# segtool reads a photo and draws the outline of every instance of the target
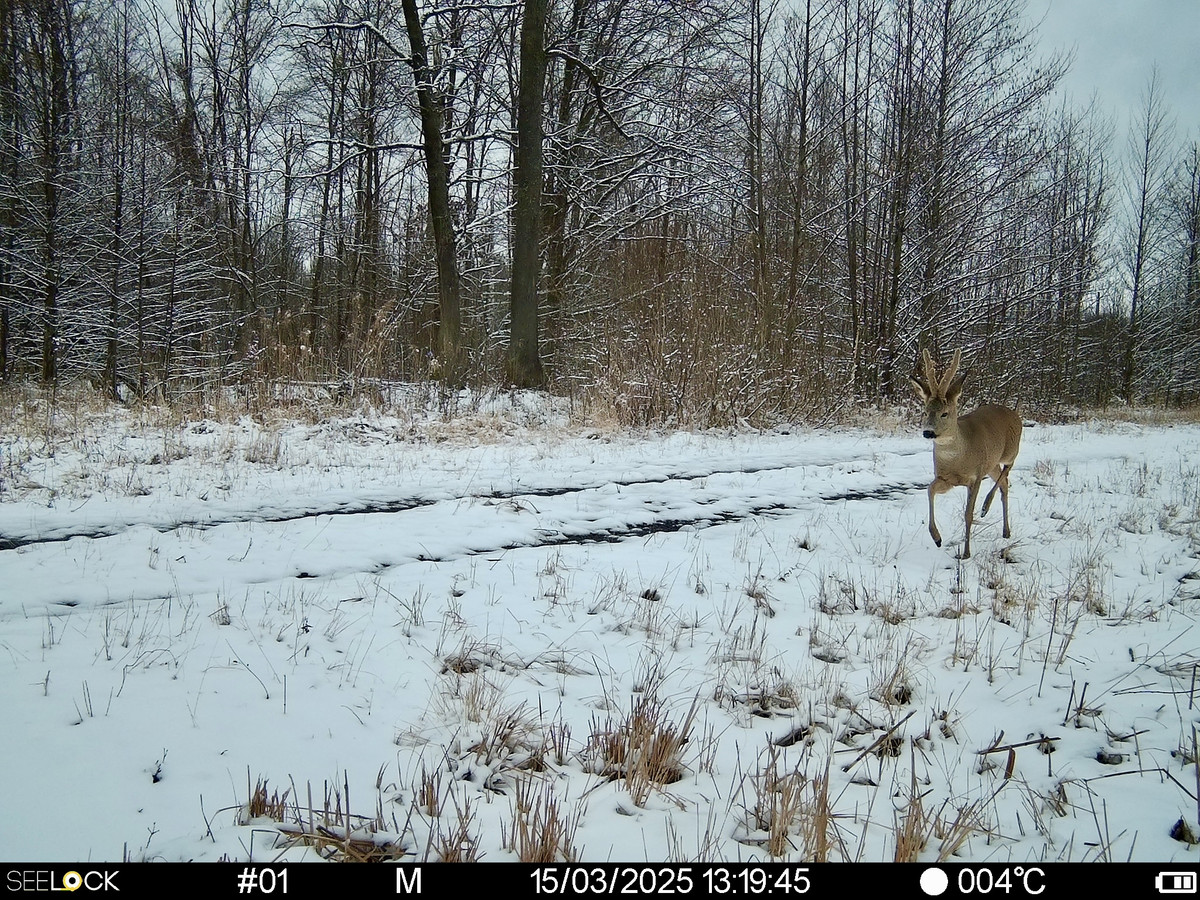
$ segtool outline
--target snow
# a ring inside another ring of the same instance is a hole
[[[1200,427],[1117,423],[1027,424],[1012,482],[1012,539],[1001,538],[999,505],[974,525],[973,559],[961,560],[963,489],[938,499],[943,548],[933,546],[925,523],[931,448],[911,427],[641,434],[576,425],[529,407],[427,423],[375,413],[316,422],[147,421],[122,410],[99,411],[39,435],[0,425],[0,766],[8,775],[0,812],[0,859],[42,861],[316,859],[316,851],[245,809],[254,783],[318,808],[329,794],[422,860],[464,823],[474,854],[488,861],[510,860],[518,789],[556,798],[580,860],[811,860],[805,823],[824,822],[832,860],[892,860],[905,823],[926,835],[922,861],[1195,860],[1196,849],[1169,836],[1179,818],[1196,826],[1194,743],[1200,571]],[[601,736],[628,724],[639,707],[680,728],[695,709],[674,782],[641,791],[603,753]],[[799,810],[778,812],[783,782],[800,787]],[[773,820],[791,842],[777,858],[767,842]],[[816,815],[816,786],[827,776],[829,817]],[[435,817],[419,801],[425,790],[442,804]]]

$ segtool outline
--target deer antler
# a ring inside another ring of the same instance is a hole
[[[938,387],[940,394],[945,396],[959,367],[962,351],[959,347],[955,352],[949,365]]]
[[[936,377],[934,362],[928,349],[923,349],[924,375],[924,379],[926,387],[931,394],[938,389],[939,383]]]

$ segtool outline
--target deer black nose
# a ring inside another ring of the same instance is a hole
[[[929,429],[925,429],[922,433],[923,437],[929,439],[936,437],[935,432]]]

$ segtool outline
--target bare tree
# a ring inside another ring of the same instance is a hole
[[[540,244],[541,234],[543,107],[546,65],[545,43],[547,0],[524,0],[520,37],[520,62],[516,117],[516,146],[514,150],[513,184],[514,206],[512,216],[512,269],[510,299],[510,340],[508,356],[508,377],[516,386],[531,387],[542,385],[545,377],[539,350],[539,279],[541,268]]]
[[[1186,330],[1193,342],[1200,341],[1200,142],[1193,141],[1188,149],[1180,169],[1177,180],[1173,207],[1177,220],[1181,237],[1180,255],[1181,287],[1185,315],[1184,320]]]
[[[1155,68],[1143,93],[1141,111],[1130,132],[1129,145],[1129,221],[1127,235],[1126,264],[1129,307],[1122,362],[1122,393],[1127,403],[1134,400],[1147,284],[1158,247],[1156,239],[1162,222],[1160,206],[1163,198],[1166,147],[1170,126],[1162,95],[1158,72]]]
[[[73,7],[68,0],[48,0],[43,3],[31,4],[28,86],[34,105],[35,124],[34,130],[36,178],[39,184],[40,202],[37,211],[40,227],[40,290],[42,298],[40,372],[43,382],[52,383],[58,375],[59,334],[64,273],[62,260],[65,204],[75,166],[75,80],[73,68],[75,62]]]
[[[457,361],[462,339],[461,288],[454,227],[450,201],[450,178],[442,112],[442,99],[436,95],[422,23],[414,0],[403,0],[403,11],[411,52],[410,62],[416,86],[424,146],[423,153],[428,191],[429,214],[435,246],[440,316],[438,344],[448,371],[457,374]]]

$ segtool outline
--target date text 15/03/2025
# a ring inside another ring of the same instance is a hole
[[[760,866],[649,866],[645,865],[607,866],[541,866],[530,873],[535,895],[579,894],[604,895],[757,895],[778,894],[782,896],[807,894],[812,886],[808,867]]]

